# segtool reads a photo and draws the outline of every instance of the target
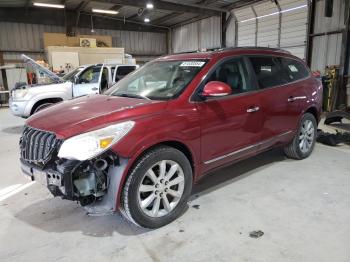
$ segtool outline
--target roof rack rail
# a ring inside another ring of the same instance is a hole
[[[291,54],[289,51],[279,48],[262,47],[260,46],[243,46],[241,47],[229,47],[221,48],[214,50],[217,52],[221,51],[225,51],[241,49],[249,49],[262,50],[277,51],[289,54]]]
[[[207,52],[217,52],[235,50],[244,49],[263,50],[272,51],[276,51],[288,54],[290,54],[292,53],[288,51],[283,49],[278,48],[274,48],[257,46],[242,46],[240,47],[231,47],[219,48],[221,47],[215,48],[210,48],[201,50],[191,51],[186,51],[175,53],[173,53],[177,55],[182,54],[200,53]]]

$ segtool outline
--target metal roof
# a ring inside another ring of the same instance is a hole
[[[234,7],[250,4],[252,2],[257,2],[257,0],[180,0],[150,0],[154,5],[154,9],[148,10],[145,6],[147,1],[135,0],[51,0],[0,0],[0,8],[5,8],[9,7],[16,8],[33,8],[33,1],[54,4],[65,4],[67,10],[70,10],[78,12],[91,13],[92,8],[114,10],[118,11],[119,13],[110,17],[121,19],[127,21],[143,23],[146,17],[150,19],[150,23],[159,26],[172,27],[192,21],[194,19],[199,19],[219,14],[223,11],[229,11]],[[47,8],[41,8],[42,11],[47,10]]]

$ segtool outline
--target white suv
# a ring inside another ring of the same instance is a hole
[[[125,76],[138,68],[138,65],[106,64],[85,65],[79,67],[62,77],[62,78],[40,65],[30,58],[24,55],[22,55],[26,63],[29,64],[38,71],[40,75],[45,75],[45,76],[49,83],[42,84],[28,85],[13,89],[10,94],[10,98],[9,103],[11,111],[14,115],[26,118],[44,108],[56,103],[76,97],[92,94],[97,94],[102,93]]]

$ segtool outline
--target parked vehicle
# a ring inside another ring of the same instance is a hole
[[[193,184],[206,174],[214,170],[252,156],[275,147],[284,147],[285,154],[290,158],[303,159],[309,156],[314,149],[317,126],[320,119],[322,96],[322,84],[312,76],[310,71],[302,60],[284,51],[265,48],[235,48],[210,52],[172,55],[154,60],[116,84],[103,95],[92,95],[65,102],[46,109],[28,119],[20,142],[22,170],[34,180],[44,181],[53,195],[72,200],[78,200],[83,205],[89,205],[90,212],[101,212],[119,209],[128,220],[143,227],[158,228],[176,219],[185,209]]]
[[[37,69],[45,80],[44,84],[27,85],[23,85],[12,90],[9,105],[11,110],[14,115],[26,118],[42,109],[62,101],[85,95],[102,93],[129,73],[138,68],[138,65],[105,64],[85,65],[77,68],[61,78],[49,70],[45,68],[28,57],[23,55],[25,62]]]

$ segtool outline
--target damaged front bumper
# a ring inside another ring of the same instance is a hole
[[[110,150],[106,151],[95,158],[83,161],[75,160],[70,160],[58,157],[58,152],[63,141],[57,138],[54,133],[37,129],[29,126],[25,126],[20,141],[21,166],[23,173],[31,178],[31,180],[36,181],[46,186],[53,195],[65,199],[75,201],[79,201],[82,206],[93,205],[109,211],[116,209],[117,197],[120,183],[128,163],[128,159],[120,158],[114,151]]]
[[[78,161],[74,160],[58,159],[48,166],[43,167],[39,167],[22,159],[21,162],[21,167],[23,174],[30,177],[31,181],[35,181],[47,187],[54,197],[61,197],[68,200],[79,201],[82,206],[89,206],[91,213],[103,213],[111,211],[115,211],[116,207],[118,191],[122,176],[127,165],[127,159],[120,158],[113,152],[108,152],[97,158],[87,161]]]

